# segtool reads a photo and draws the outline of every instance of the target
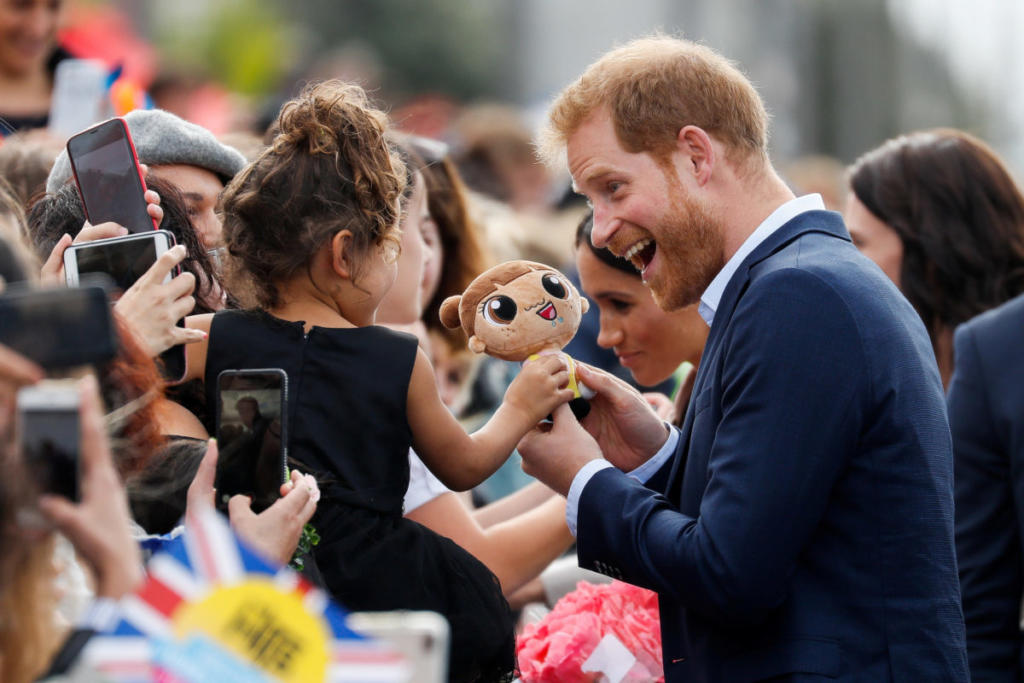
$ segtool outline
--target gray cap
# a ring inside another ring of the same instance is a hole
[[[151,166],[176,164],[196,166],[210,171],[217,175],[225,184],[246,165],[246,158],[232,147],[223,144],[207,129],[184,120],[168,111],[156,110],[134,110],[125,116],[140,162]],[[48,193],[55,192],[73,176],[65,149],[57,158],[47,180],[46,189]]]

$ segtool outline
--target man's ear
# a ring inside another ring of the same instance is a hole
[[[331,266],[333,271],[339,276],[350,280],[354,271],[353,264],[353,236],[350,230],[344,229],[334,234],[330,241],[331,251]]]
[[[706,184],[710,178],[717,160],[716,152],[710,135],[703,129],[694,125],[687,125],[680,129],[677,138],[677,149],[682,154],[686,164],[679,172],[688,172],[700,186]]]
[[[478,338],[475,334],[469,338],[468,345],[473,352],[478,354],[483,353],[486,349],[486,345],[484,341]]]

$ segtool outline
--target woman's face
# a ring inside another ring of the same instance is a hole
[[[416,173],[412,193],[406,205],[401,224],[401,251],[398,261],[397,275],[393,284],[381,301],[377,311],[376,319],[378,323],[410,324],[420,319],[422,312],[422,306],[425,262],[428,255],[425,248],[421,227],[424,217],[427,213],[427,201],[425,184],[421,173]]]
[[[421,220],[420,227],[424,245],[424,260],[421,305],[424,309],[436,293],[440,283],[444,257],[444,252],[438,224],[427,211]],[[424,203],[425,210],[427,202]]]
[[[684,361],[698,364],[709,330],[694,304],[672,312],[665,312],[656,304],[649,290],[642,282],[639,276],[631,276],[600,261],[585,244],[576,250],[576,261],[583,291],[596,302],[600,315],[600,331],[597,342],[601,347],[613,349],[622,365],[629,370],[638,384],[645,386],[653,386],[669,378]]]
[[[43,69],[46,61],[55,46],[58,21],[64,0],[0,0],[0,71],[9,76],[16,77],[28,76]]]
[[[900,288],[901,282],[901,272],[903,256],[903,243],[898,234],[890,227],[878,218],[856,197],[855,193],[851,191],[848,195],[844,213],[844,218],[854,243],[863,254],[876,263],[889,278]]]

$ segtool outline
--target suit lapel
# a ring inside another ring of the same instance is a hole
[[[709,386],[710,378],[719,364],[718,359],[721,338],[741,297],[749,283],[751,269],[802,235],[813,232],[822,232],[850,242],[850,238],[839,213],[816,210],[800,214],[784,224],[771,234],[746,257],[727,285],[718,306],[701,359],[688,406],[665,492],[669,500],[679,506],[681,502],[681,486],[687,463],[697,400]]]

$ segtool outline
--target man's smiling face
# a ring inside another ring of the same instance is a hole
[[[681,152],[673,151],[660,160],[647,152],[632,153],[624,149],[617,138],[609,112],[602,110],[591,114],[567,140],[569,167],[577,190],[589,198],[594,211],[593,243],[633,262],[662,309],[674,310],[696,302],[724,263],[722,233],[710,208],[685,187],[678,171],[688,163]]]

